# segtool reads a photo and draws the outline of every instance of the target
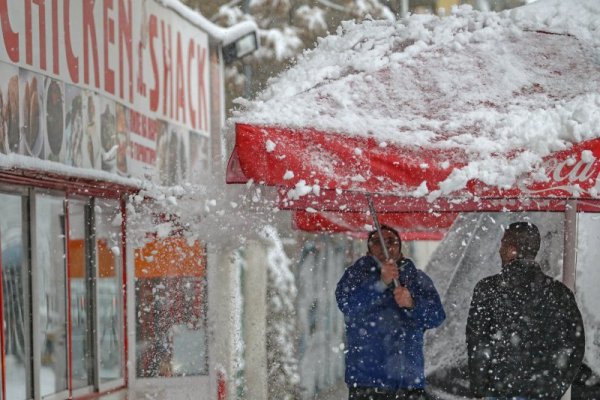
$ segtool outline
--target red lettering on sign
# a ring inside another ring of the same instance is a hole
[[[70,78],[73,83],[79,83],[79,63],[78,57],[74,54],[72,45],[71,41],[70,24],[70,0],[64,0],[64,8],[63,15],[64,21],[63,25],[65,30],[64,38],[65,42],[66,60]]]
[[[38,33],[40,54],[40,67],[42,70],[46,70],[46,60],[47,56],[46,51],[46,42],[45,38],[46,26],[45,0],[36,0],[32,1],[38,6],[38,17],[39,29]]]
[[[54,74],[59,74],[59,65],[60,67],[59,58],[59,49],[58,26],[58,0],[52,0],[52,49],[53,71]]]
[[[196,111],[195,111],[191,94],[193,93],[191,85],[192,81],[191,82],[192,62],[195,57],[195,43],[193,39],[190,39],[188,45],[188,51],[187,74],[187,81],[188,103],[188,108],[190,116],[191,126],[192,124],[193,129],[196,129]]]
[[[90,80],[89,79],[89,52],[92,51],[94,69],[95,87],[100,88],[99,75],[98,49],[95,24],[93,12],[95,0],[83,0],[83,49],[84,53],[83,57],[84,69],[84,83],[89,84]],[[105,0],[105,8],[107,3],[111,0]]]
[[[130,114],[130,131],[141,136],[145,137],[145,120],[147,118],[143,115],[131,109]]]
[[[156,120],[148,118],[147,123],[148,128],[147,133],[147,138],[153,141],[155,141],[157,136],[158,128],[158,124]]]
[[[227,398],[227,393],[226,378],[224,372],[218,370],[217,375],[217,400],[226,400]]]
[[[163,57],[163,115],[167,116],[167,105],[169,105],[169,112],[168,117],[173,118],[173,109],[172,94],[173,90],[172,75],[171,40],[171,27],[167,24],[166,30],[164,21],[161,21]]]
[[[156,112],[158,110],[159,102],[159,94],[160,88],[159,73],[157,61],[156,52],[154,48],[154,39],[158,37],[158,31],[157,18],[155,15],[151,15],[149,21],[149,40],[151,60],[153,74],[154,80],[154,87],[150,91],[149,107],[152,112]]]
[[[144,81],[144,61],[143,56],[144,50],[144,46],[141,39],[138,44],[138,60],[137,83],[137,93],[144,97],[146,96],[146,85]]]
[[[198,45],[198,101],[199,119],[198,123],[199,129],[206,131],[208,130],[208,116],[206,94],[206,88],[205,84],[204,75],[206,59],[206,49]]]
[[[130,109],[130,131],[134,133],[142,135],[141,134],[141,124],[140,119],[142,118],[141,114],[132,109],[131,111]]]
[[[176,120],[186,123],[185,96],[184,74],[183,71],[183,57],[181,43],[181,33],[177,31],[177,44],[176,77]],[[182,110],[182,119],[180,119],[179,111]]]
[[[8,9],[8,0],[0,0],[0,22],[2,29],[2,36],[7,53],[11,61],[16,63],[19,62],[19,35],[17,32],[13,31],[10,22],[9,14]]]
[[[131,15],[133,10],[131,0],[128,0],[129,16],[127,14],[125,8],[125,0],[119,0],[119,63],[120,85],[120,96],[123,100],[125,98],[124,91],[124,83],[125,79],[124,72],[124,63],[123,48],[125,48],[127,57],[127,61],[129,68],[129,74],[127,80],[129,84],[129,101],[133,103],[133,68],[132,45],[132,20]]]
[[[156,158],[156,151],[153,149],[138,143],[133,142],[131,145],[131,150],[130,154],[133,159],[140,161],[147,164],[151,164],[151,165],[155,164]]]
[[[130,112],[130,132],[138,135],[148,139],[155,142],[156,136],[156,124],[154,120],[147,116],[136,111],[132,109]]]
[[[141,107],[158,118],[180,123],[194,130],[209,130],[210,84],[207,77],[210,53],[204,32],[197,28],[200,36],[195,36],[186,19],[170,13],[151,15],[160,5],[141,9],[135,0],[17,0],[0,0],[0,36],[6,50],[0,50],[8,62],[23,67],[33,66],[36,71],[42,70],[67,84],[83,84],[101,95],[114,95],[126,105]],[[144,136],[155,130],[154,125],[142,118],[140,128]],[[8,14],[14,11],[17,17]]]
[[[25,41],[26,63],[29,65],[33,65],[33,26],[32,3],[35,3],[38,7],[38,19],[39,29],[38,33],[39,41],[38,45],[40,52],[40,68],[46,70],[46,52],[45,29],[46,22],[45,13],[45,0],[25,0]]]
[[[109,45],[115,43],[115,26],[114,19],[109,17],[109,10],[113,9],[113,0],[105,0],[104,3],[103,13],[104,29],[104,86],[106,91],[112,94],[115,94],[115,75],[114,70],[109,67]]]
[[[33,56],[32,33],[32,7],[31,0],[27,0],[25,3],[25,32],[26,62],[29,66],[33,64]]]

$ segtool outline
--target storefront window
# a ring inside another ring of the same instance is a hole
[[[31,320],[27,305],[27,290],[29,279],[29,265],[28,260],[24,258],[26,245],[23,240],[23,214],[22,197],[17,195],[0,194],[0,232],[3,303],[4,352],[6,375],[6,398],[19,400],[28,398],[27,383],[31,379],[27,361],[30,350],[26,344],[30,342],[28,327],[25,322]]]
[[[123,339],[124,335],[123,322],[122,260],[121,251],[122,236],[121,229],[122,220],[119,200],[97,200],[94,208],[96,228],[95,232],[97,281],[97,311],[99,350],[99,373],[100,383],[111,381],[123,378]]]
[[[137,377],[147,377],[191,376],[207,374],[207,343],[204,300],[205,284],[205,258],[204,249],[198,241],[190,245],[185,238],[177,236],[152,240],[143,247],[135,250],[136,331],[137,335],[136,347],[137,351]]]
[[[68,250],[71,323],[71,330],[72,384],[74,390],[92,385],[92,367],[93,363],[92,354],[92,331],[90,309],[90,293],[91,289],[88,257],[89,251],[86,239],[87,223],[88,219],[86,213],[87,200],[69,200],[68,208],[69,222]]]
[[[94,200],[82,197],[69,199],[65,208],[65,195],[33,191],[31,218],[29,212],[27,195],[0,193],[0,228],[2,291],[2,322],[4,337],[4,354],[5,390],[8,399],[26,400],[35,396],[59,399],[91,393],[94,387],[109,382],[105,389],[124,379],[124,317],[122,284],[121,231],[120,200]],[[31,263],[28,255],[31,246]]]
[[[579,379],[584,384],[579,387],[590,388],[590,392],[581,393],[581,398],[592,398],[585,395],[594,396],[589,394],[600,379],[600,310],[598,306],[600,302],[600,292],[597,288],[600,284],[600,269],[597,262],[600,258],[600,248],[598,244],[600,240],[600,213],[579,213],[579,220],[577,256],[576,296],[579,307],[583,317],[585,328],[586,345],[584,363]]]
[[[38,317],[36,330],[39,334],[39,354],[41,366],[39,371],[40,393],[42,397],[67,390],[67,331],[65,253],[65,229],[64,198],[45,194],[37,194],[35,198],[35,219],[33,223],[35,236],[32,251],[35,255],[34,262],[34,276],[37,284],[35,289],[38,301],[34,306]]]

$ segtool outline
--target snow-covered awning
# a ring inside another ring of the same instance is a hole
[[[424,240],[441,240],[457,217],[459,213],[436,213],[408,212],[406,213],[384,213],[380,215],[379,222],[397,229],[403,241]],[[374,229],[372,217],[364,213],[315,212],[300,210],[293,212],[293,226],[297,229],[309,232],[327,232],[331,233],[350,232],[362,232],[363,234]]]
[[[364,193],[372,193],[378,210],[390,212],[407,211],[468,211],[512,209],[562,209],[564,198],[600,198],[600,30],[600,3],[593,0],[541,0],[531,5],[502,13],[478,12],[463,6],[449,17],[415,15],[395,23],[385,21],[347,22],[336,33],[321,40],[316,49],[301,56],[296,65],[271,82],[258,99],[242,103],[244,109],[234,115],[236,143],[228,168],[228,183],[253,181],[281,187],[281,207],[348,212],[367,210]]]

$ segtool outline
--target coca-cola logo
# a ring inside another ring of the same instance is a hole
[[[583,158],[577,159],[573,158],[569,158],[563,161],[550,160],[545,167],[548,172],[548,175],[551,180],[555,182],[559,182],[568,181],[569,183],[584,182],[590,179],[594,174],[593,166],[596,159],[595,157],[591,156],[592,158],[584,160]]]
[[[543,170],[548,179],[548,182],[538,182],[531,185],[532,189],[525,189],[530,193],[538,193],[553,190],[564,190],[573,193],[579,193],[586,192],[594,184],[597,173],[596,163],[597,159],[590,150],[584,150],[580,154],[570,156],[563,160],[554,158],[545,161],[542,165]]]

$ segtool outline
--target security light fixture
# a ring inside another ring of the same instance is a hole
[[[241,37],[235,41],[223,47],[223,53],[225,62],[229,64],[230,63],[238,59],[242,58],[258,49],[258,41],[256,36],[256,32],[252,31]]]

